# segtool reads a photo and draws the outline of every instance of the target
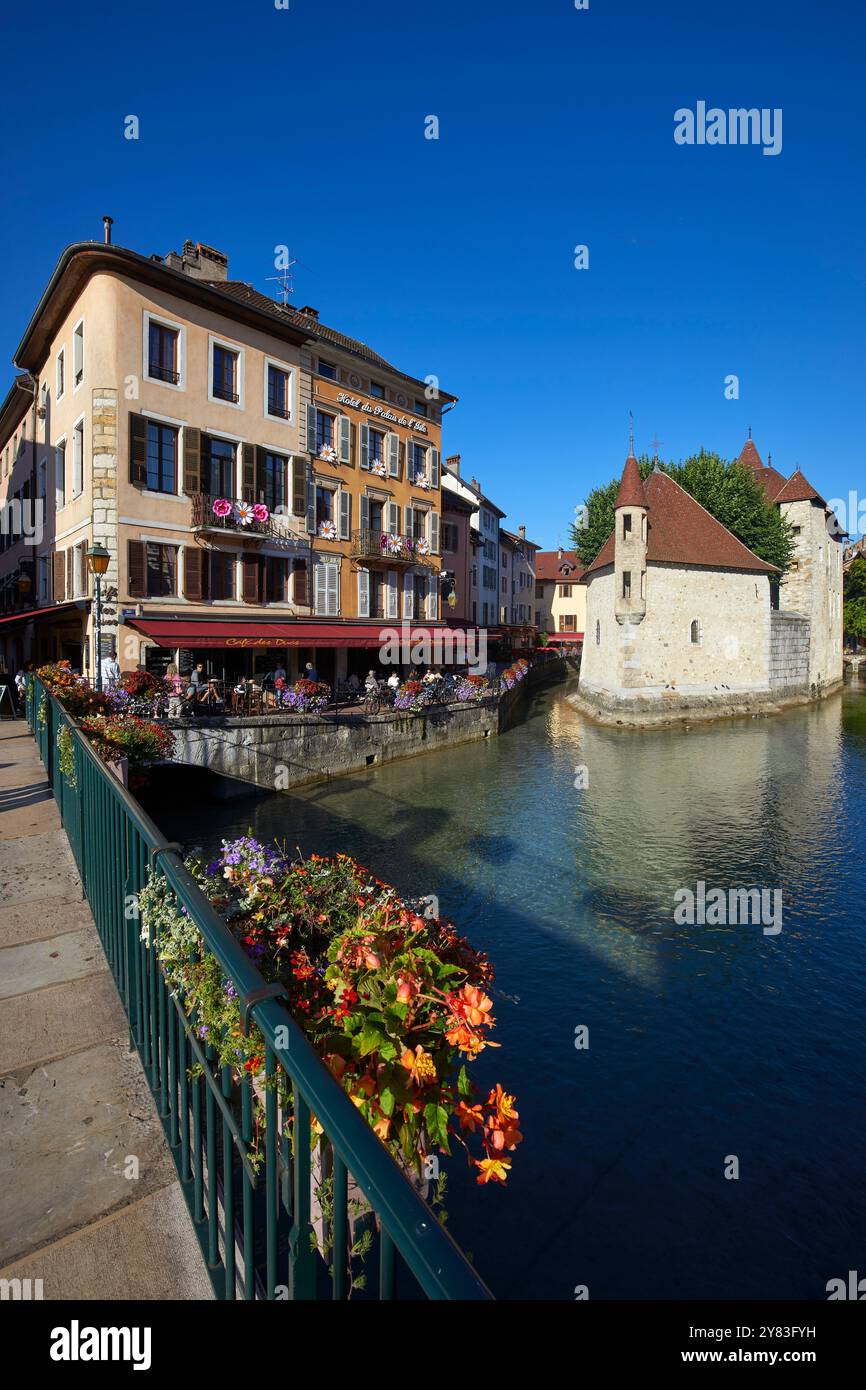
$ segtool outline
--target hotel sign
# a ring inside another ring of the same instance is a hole
[[[374,406],[344,392],[340,392],[337,397],[338,403],[358,410],[374,418],[378,418],[390,423],[402,426],[423,434],[428,433],[428,427],[425,422],[406,416],[397,414],[382,405]]]

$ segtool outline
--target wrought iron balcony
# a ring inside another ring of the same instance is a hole
[[[191,494],[193,529],[200,532],[229,533],[282,541],[303,539],[307,541],[306,533],[302,531],[304,521],[284,512],[273,513],[267,506],[225,496],[215,496],[200,492]]]
[[[148,375],[152,378],[172,384],[178,384],[180,379],[179,372],[162,365],[160,363],[151,361],[148,365]]]
[[[351,557],[368,561],[379,560],[390,565],[395,563],[417,566],[433,567],[434,562],[430,552],[429,544],[426,540],[369,528],[364,528],[353,533],[351,544]]]

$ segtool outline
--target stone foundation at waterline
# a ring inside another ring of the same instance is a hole
[[[284,790],[345,775],[394,760],[499,735],[517,715],[529,688],[564,676],[564,663],[557,661],[531,672],[528,679],[500,696],[477,703],[432,707],[419,714],[270,715],[239,718],[227,717],[171,721],[175,739],[175,763],[208,770],[242,784],[252,784],[268,791]]]

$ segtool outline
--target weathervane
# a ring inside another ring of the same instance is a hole
[[[629,456],[633,456],[634,452],[634,419],[633,412],[629,410],[630,429],[629,442]]]
[[[650,441],[654,451],[654,458],[658,458],[658,451],[660,447],[664,441],[655,437]]]

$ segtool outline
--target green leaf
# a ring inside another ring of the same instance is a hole
[[[386,1036],[380,1029],[366,1025],[358,1036],[357,1045],[361,1056],[367,1055],[379,1049],[386,1040]]]
[[[457,1080],[457,1084],[458,1094],[464,1099],[470,1099],[472,1092],[472,1084],[469,1079],[466,1070],[465,1063],[460,1069]]]
[[[395,1097],[393,1092],[389,1087],[385,1086],[380,1089],[379,1096],[379,1102],[384,1114],[389,1117],[393,1114],[395,1107]]]

